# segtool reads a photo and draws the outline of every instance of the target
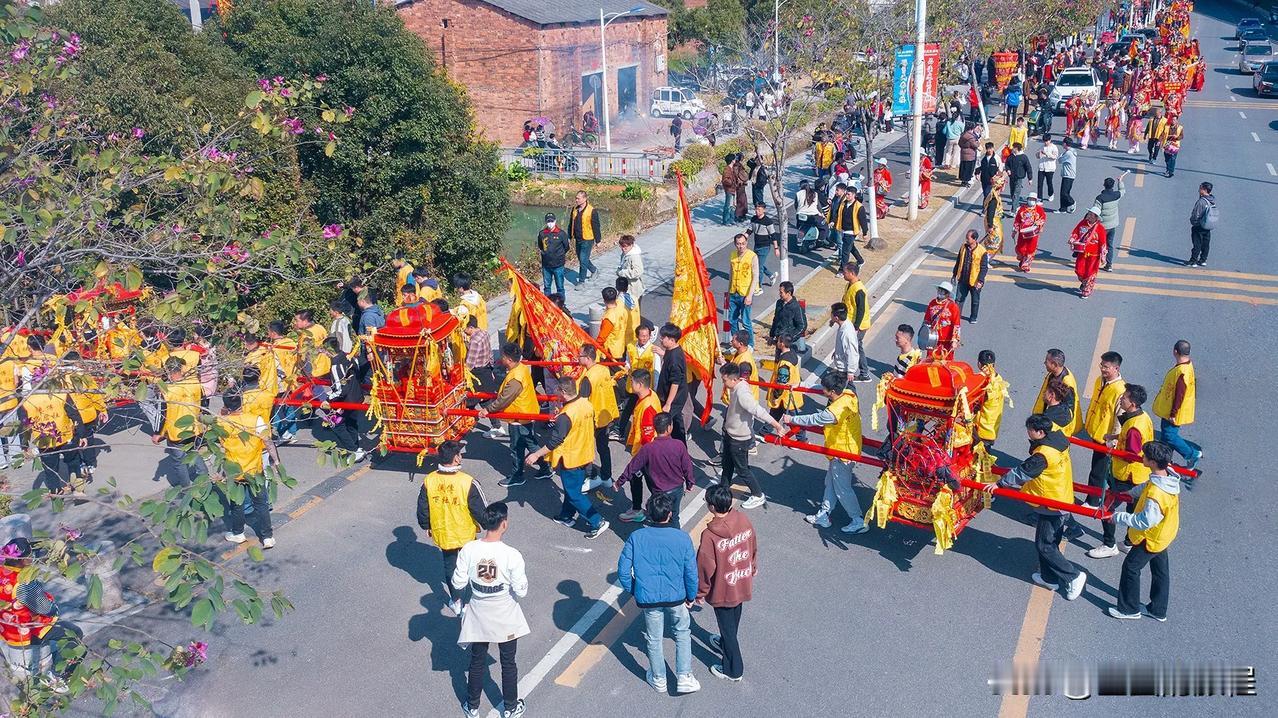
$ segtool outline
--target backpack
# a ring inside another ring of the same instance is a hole
[[[1216,203],[1208,198],[1206,210],[1200,219],[1200,228],[1211,231],[1217,227],[1219,220],[1219,211]]]

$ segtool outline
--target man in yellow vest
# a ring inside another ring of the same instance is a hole
[[[1114,512],[1114,523],[1128,527],[1128,540],[1132,545],[1122,566],[1117,605],[1108,609],[1109,616],[1119,619],[1140,619],[1144,614],[1160,622],[1166,622],[1169,598],[1170,572],[1167,550],[1178,534],[1180,478],[1168,471],[1173,455],[1173,449],[1162,441],[1151,441],[1143,447],[1143,463],[1150,472],[1149,480],[1143,484],[1133,512]],[[1140,602],[1141,574],[1147,564],[1151,570],[1150,602],[1144,606]]]
[[[202,387],[196,375],[189,371],[180,357],[171,356],[166,360],[164,368],[167,381],[160,387],[161,399],[159,427],[152,436],[152,443],[157,444],[164,443],[166,456],[174,462],[174,485],[186,486],[192,483],[192,467],[196,475],[203,475],[208,473],[204,460],[198,455],[198,442],[204,430],[200,420],[202,392]]]
[[[1071,419],[1069,423],[1061,427],[1063,432],[1068,437],[1074,435],[1082,420],[1079,409],[1078,387],[1076,379],[1072,373],[1066,366],[1066,359],[1063,351],[1053,347],[1047,351],[1044,363],[1046,374],[1041,385],[1037,398],[1032,409],[1032,413],[1044,413],[1045,399],[1048,383],[1052,379],[1057,379],[1061,381],[1075,391],[1069,406]]]
[[[785,423],[795,426],[824,427],[824,446],[828,449],[860,455],[862,447],[862,429],[858,398],[854,390],[849,388],[846,374],[830,368],[821,377],[821,387],[829,401],[826,408],[813,413],[785,417]],[[825,477],[823,497],[816,513],[805,517],[806,522],[820,528],[831,527],[830,517],[836,502],[843,507],[851,522],[841,528],[843,534],[858,535],[869,531],[853,487],[856,481],[852,460],[831,456]]]
[[[969,229],[966,234],[964,244],[959,247],[952,275],[952,281],[955,287],[955,301],[961,310],[969,294],[971,298],[968,324],[977,324],[980,302],[980,296],[989,266],[989,257],[987,251],[979,242],[976,230]]]
[[[574,206],[569,209],[568,234],[573,243],[579,262],[578,279],[577,284],[581,284],[592,275],[599,272],[591,260],[591,253],[601,237],[600,221],[598,214],[588,200],[586,192],[580,191],[576,193]]]
[[[604,350],[607,360],[620,361],[624,358],[624,354],[629,336],[627,330],[629,319],[627,312],[620,302],[618,291],[612,287],[605,287],[601,292],[603,303],[605,308],[596,340]]]
[[[588,398],[578,396],[577,384],[566,382],[560,388],[565,402],[561,411],[552,423],[550,435],[546,444],[525,459],[527,465],[532,466],[547,456],[561,479],[564,499],[560,512],[554,521],[571,528],[579,515],[586,520],[589,529],[584,538],[593,539],[603,534],[610,525],[597,511],[583,490],[586,469],[593,461],[596,451],[594,410]]]
[[[1100,374],[1094,386],[1084,422],[1084,429],[1091,441],[1103,445],[1107,443],[1106,437],[1114,433],[1118,427],[1119,401],[1127,386],[1120,374],[1122,356],[1113,350],[1102,354],[1099,367]],[[1103,489],[1108,485],[1111,473],[1110,455],[1106,452],[1093,450],[1088,480],[1090,486]],[[1089,498],[1084,505],[1094,508],[1100,506],[1098,498]]]
[[[996,487],[1018,489],[1025,493],[1063,503],[1073,503],[1074,497],[1072,480],[1067,463],[1068,438],[1054,427],[1052,420],[1039,412],[1027,418],[1025,425],[1030,444],[1030,455],[1022,463],[995,482],[986,485],[985,490],[991,492]],[[1061,584],[1066,585],[1065,598],[1071,601],[1077,599],[1086,584],[1087,574],[1065,558],[1058,547],[1064,535],[1065,516],[1055,508],[1033,505],[1036,518],[1035,544],[1039,559],[1039,571],[1032,574],[1031,579],[1036,585],[1054,591],[1059,589]]]
[[[19,334],[14,329],[5,329],[0,336],[0,470],[8,469],[11,461],[16,463],[21,459],[23,452],[20,434],[22,425],[17,416],[23,370],[30,355],[26,336]]]
[[[733,237],[734,249],[730,256],[728,321],[733,332],[744,330],[750,333],[750,344],[753,345],[752,300],[759,287],[759,279],[758,260],[755,252],[747,247],[747,236],[743,233],[738,233]]]
[[[614,379],[626,378],[625,390],[626,395],[616,427],[609,440],[622,442],[632,422],[639,397],[633,384],[633,376],[640,371],[647,371],[650,380],[649,388],[660,372],[661,358],[656,353],[656,343],[653,336],[654,328],[652,324],[643,320],[635,329],[633,342],[627,345],[625,356],[626,366],[614,374]]]
[[[987,378],[985,397],[976,415],[975,426],[976,440],[985,446],[987,451],[991,451],[999,431],[1008,393],[1009,385],[997,371],[995,352],[987,349],[978,352],[978,365],[980,370]]]
[[[412,278],[414,266],[407,260],[402,252],[397,252],[392,260],[392,266],[396,272],[394,287],[394,295],[397,299],[402,296],[406,287],[413,287],[413,282]]]
[[[219,486],[225,508],[226,540],[238,544],[246,542],[244,530],[246,524],[245,503],[251,503],[254,528],[265,550],[275,547],[270,513],[268,480],[266,476],[264,456],[268,456],[274,465],[279,465],[279,458],[271,438],[269,424],[260,416],[244,406],[242,393],[231,391],[223,395],[223,408],[215,423],[223,433],[220,443],[220,471],[222,480],[240,483],[245,495],[238,502],[230,496],[229,490]]]
[[[1147,398],[1146,390],[1142,385],[1128,384],[1118,403],[1119,430],[1104,437],[1106,442],[1118,450],[1140,457],[1144,446],[1155,438],[1152,420],[1142,407]],[[1135,488],[1148,481],[1150,472],[1140,459],[1131,460],[1115,456],[1111,461],[1112,468],[1109,491],[1132,494]],[[1112,521],[1102,521],[1103,544],[1086,551],[1089,558],[1100,559],[1115,556],[1120,552],[1116,542],[1116,524]],[[1134,502],[1128,504],[1128,511],[1134,510]]]
[[[792,387],[801,387],[800,367],[801,359],[793,347],[794,338],[789,335],[783,334],[776,337],[776,358],[770,383]],[[780,389],[770,388],[766,394],[771,417],[779,420],[784,413],[802,408],[804,402],[803,394],[792,389]]]
[[[486,418],[490,412],[505,412],[523,414],[541,413],[530,367],[522,361],[522,351],[518,344],[507,342],[502,346],[500,361],[505,373],[495,398],[477,408],[479,418]],[[498,485],[507,488],[525,484],[525,458],[534,451],[537,441],[533,422],[529,420],[508,420],[509,444],[514,460],[514,467],[511,475],[498,481]],[[541,480],[550,478],[550,470],[543,461],[536,477]]]
[[[312,360],[321,349],[328,336],[328,332],[326,328],[314,322],[312,309],[304,309],[295,313],[293,320],[293,327],[297,337],[299,360],[299,366],[303,367]]]
[[[1176,342],[1173,348],[1174,365],[1167,373],[1153,403],[1154,414],[1160,417],[1160,439],[1186,459],[1186,467],[1194,469],[1203,455],[1202,448],[1182,438],[1179,429],[1194,422],[1196,406],[1196,383],[1195,370],[1190,357],[1190,343],[1183,339]]]
[[[286,328],[282,321],[271,321],[267,326],[267,336],[270,350],[275,360],[279,375],[278,394],[279,398],[288,398],[297,387],[299,371],[299,342],[295,336],[286,335]],[[299,407],[291,406],[279,406],[272,422],[275,435],[279,437],[279,444],[287,444],[293,441],[298,430]]]
[[[854,381],[862,382],[871,380],[868,369],[868,359],[864,346],[864,338],[871,325],[870,307],[866,287],[859,277],[859,265],[853,262],[846,262],[842,268],[842,275],[847,283],[842,302],[847,306],[849,320],[856,329],[858,341],[858,364],[855,374]]]
[[[451,578],[457,564],[458,551],[478,535],[479,525],[483,521],[487,504],[479,482],[461,469],[462,446],[459,442],[450,440],[442,443],[437,450],[438,468],[426,476],[417,498],[417,522],[439,549],[443,560],[444,582],[449,599],[449,607],[455,616],[461,616],[462,591],[452,587]]]
[[[76,443],[80,448],[67,458],[73,470],[71,474],[76,474],[87,483],[92,483],[97,465],[98,447],[102,445],[94,436],[96,427],[109,419],[106,397],[95,378],[73,363],[82,359],[77,351],[69,351],[64,358],[72,363],[68,370],[60,377],[63,388],[67,391],[79,414],[79,420],[76,424]]]
[[[460,296],[460,304],[466,308],[469,316],[475,317],[480,330],[487,332],[488,328],[488,316],[486,302],[482,295],[472,288],[472,278],[467,274],[458,274],[453,279],[453,284]]]
[[[17,413],[28,456],[33,457],[38,454],[45,469],[42,473],[45,485],[52,494],[66,494],[72,491],[68,481],[73,467],[72,457],[80,447],[76,439],[77,428],[82,422],[77,409],[69,394],[44,388],[38,388],[26,395],[20,404]]]
[[[598,353],[596,347],[586,344],[579,351],[578,362],[583,370],[577,382],[578,396],[589,400],[593,410],[594,430],[594,442],[599,458],[598,468],[592,463],[587,473],[590,477],[589,488],[583,487],[583,491],[612,482],[612,463],[609,442],[609,430],[619,413],[615,390],[615,382],[608,368],[598,363]]]

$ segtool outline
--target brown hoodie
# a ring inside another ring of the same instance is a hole
[[[757,545],[753,527],[749,519],[739,510],[731,510],[727,514],[713,517],[701,535],[697,558],[699,582],[697,597],[714,607],[733,607],[751,599],[752,580],[757,571]]]

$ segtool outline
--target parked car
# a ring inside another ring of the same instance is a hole
[[[1278,62],[1266,62],[1257,72],[1253,74],[1253,89],[1258,96],[1274,95],[1278,95]]]
[[[1102,88],[1102,84],[1092,69],[1084,67],[1066,69],[1059,75],[1049,94],[1049,102],[1056,113],[1063,112],[1065,102],[1074,96],[1086,92],[1092,92],[1099,96]]]
[[[1248,43],[1255,42],[1268,42],[1268,34],[1262,29],[1249,29],[1242,32],[1239,39],[1239,49],[1245,47]]]
[[[1249,17],[1242,19],[1237,23],[1235,37],[1237,39],[1242,39],[1242,35],[1245,30],[1251,30],[1258,29],[1263,30],[1263,25],[1259,18]]]
[[[705,110],[705,105],[692,91],[675,87],[660,87],[654,91],[650,109],[650,116],[654,118],[680,116],[685,119],[690,119],[699,112]]]
[[[680,72],[672,71],[667,74],[667,79],[671,86],[695,92],[703,91],[703,86],[701,80],[697,75],[691,72]]]
[[[1134,31],[1134,33],[1145,37],[1148,41],[1152,42],[1158,39],[1159,34],[1157,29],[1150,27],[1146,27],[1144,28],[1140,28]]]
[[[1239,72],[1243,74],[1251,74],[1255,72],[1264,64],[1274,59],[1274,46],[1270,43],[1253,42],[1244,46],[1237,56],[1237,67]]]

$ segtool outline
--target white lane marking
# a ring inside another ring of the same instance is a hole
[[[1251,132],[1252,139],[1256,142],[1261,142],[1260,138],[1256,132]]]
[[[592,552],[594,550],[589,548],[554,545],[553,548],[559,549],[559,550],[583,554]]]
[[[1243,111],[1239,111],[1239,114],[1242,119],[1246,119],[1246,116],[1244,112]]]
[[[1237,98],[1235,96],[1231,95],[1229,97],[1230,101],[1235,102],[1237,101]]]
[[[1266,163],[1266,166],[1271,176],[1278,176],[1278,171],[1272,163]]]

